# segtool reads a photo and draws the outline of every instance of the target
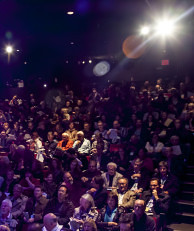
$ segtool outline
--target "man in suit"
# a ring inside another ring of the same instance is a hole
[[[14,219],[16,219],[20,218],[20,217],[23,213],[25,209],[26,203],[28,199],[28,197],[23,195],[22,192],[22,186],[20,184],[16,184],[13,189],[13,195],[8,198],[11,200],[12,204],[12,208],[11,212]]]
[[[126,212],[131,212],[132,208],[133,209],[136,198],[136,195],[134,191],[128,190],[128,182],[127,178],[121,177],[120,177],[117,182],[118,189],[114,189],[113,192],[115,192],[118,196],[118,205],[125,208]]]
[[[117,165],[115,163],[111,162],[110,161],[107,165],[107,172],[103,173],[102,176],[104,180],[104,186],[107,188],[116,188],[117,184],[117,182],[118,178],[122,177],[122,175],[116,171],[117,167]]]
[[[164,193],[161,189],[160,186],[160,182],[158,178],[152,178],[150,181],[150,190],[146,191],[143,192],[141,199],[145,201],[146,207],[145,212],[146,210],[146,214],[155,218],[156,218],[156,230],[159,230],[162,226],[166,225],[164,223],[166,219],[165,220],[165,216],[169,209],[170,203],[170,199],[171,199],[169,195]]]

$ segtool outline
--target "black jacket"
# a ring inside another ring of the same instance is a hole
[[[147,216],[144,212],[144,214],[139,221],[136,220],[136,216],[135,213],[130,213],[130,217],[129,218],[132,222],[133,220],[134,226],[134,231],[155,231],[156,229],[155,225],[155,221],[149,216]]]
[[[70,200],[66,199],[64,202],[60,203],[59,203],[57,198],[52,198],[54,199],[50,199],[45,209],[44,214],[46,215],[48,213],[54,213],[58,218],[58,223],[63,226],[68,227],[68,222],[69,224],[70,217],[72,217],[74,212],[74,206],[72,202]]]
[[[153,216],[161,215],[159,214],[161,213],[167,213],[168,209],[169,211],[170,199],[171,199],[170,196],[162,192],[158,194],[159,199],[157,200],[154,199],[153,206]],[[148,201],[151,199],[152,195],[152,194],[151,190],[147,190],[149,191],[144,191],[141,197],[141,199],[145,201],[145,202],[147,206]]]

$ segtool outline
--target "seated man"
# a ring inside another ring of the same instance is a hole
[[[131,220],[134,224],[134,231],[154,231],[156,230],[155,225],[155,221],[150,217],[146,215],[145,210],[145,202],[142,200],[139,199],[135,201],[134,210],[129,216]]]
[[[9,227],[11,231],[16,231],[16,227],[18,223],[17,222],[16,220],[12,218],[11,210],[12,208],[12,202],[8,199],[6,199],[2,201],[0,212],[0,225],[5,225]]]
[[[134,192],[130,190],[128,190],[128,182],[127,178],[121,177],[117,179],[117,185],[118,189],[113,189],[113,193],[114,191],[118,196],[118,205],[125,208],[126,212],[131,212],[132,208],[133,210],[135,199],[136,201],[136,196]]]
[[[102,176],[104,180],[104,184],[105,188],[116,188],[117,184],[117,182],[118,178],[122,177],[122,175],[116,171],[117,167],[117,165],[115,163],[111,162],[107,164],[107,169],[108,171],[102,174]]]
[[[57,219],[56,215],[52,214],[54,213],[50,213],[45,215],[43,220],[44,226],[42,229],[42,231],[50,231],[54,230],[57,231],[62,230],[63,226],[64,225],[59,225]]]
[[[97,170],[97,164],[95,160],[90,160],[89,162],[88,169],[83,171],[82,174],[81,181],[82,179],[83,184],[86,188],[90,188],[91,186],[91,182],[93,177],[100,175],[101,175],[101,174],[100,170]]]
[[[179,183],[177,177],[171,174],[168,170],[168,163],[164,161],[161,161],[159,164],[159,174],[158,172],[157,177],[160,181],[160,187],[164,193],[170,195],[172,197],[176,196],[177,193],[179,189]]]
[[[81,181],[77,180],[74,180],[70,172],[66,171],[65,170],[63,177],[63,181],[61,185],[63,185],[67,187],[69,194],[69,199],[73,202],[74,206],[78,206],[79,205],[79,201],[82,194],[83,195],[85,193],[86,189],[82,187]]]
[[[52,131],[49,131],[47,135],[47,139],[49,140],[46,141],[44,147],[45,145],[45,151],[47,155],[47,156],[52,158],[56,149],[57,145],[57,140],[54,139],[54,135]]]
[[[25,209],[26,204],[28,197],[24,196],[22,193],[22,186],[20,184],[16,184],[13,189],[13,195],[8,198],[12,201],[12,208],[11,212],[14,219],[16,219],[20,218],[20,217],[23,213]]]
[[[126,173],[126,178],[128,179],[129,185],[129,189],[133,190],[136,194],[140,194],[141,193],[145,190],[146,190],[149,184],[149,178],[150,180],[149,173],[146,169],[145,169],[140,166],[142,166],[142,162],[138,157],[131,165]]]
[[[103,187],[104,183],[104,181],[102,177],[103,176],[98,175],[98,176],[93,177],[91,184],[92,188],[89,188],[91,189],[86,192],[92,195],[95,203],[95,206],[99,209],[101,209],[106,204],[107,198],[107,192],[106,188]]]
[[[87,169],[88,163],[86,156],[90,154],[91,146],[91,144],[89,140],[85,138],[84,137],[84,133],[82,131],[78,131],[80,132],[77,132],[77,140],[74,142],[73,147],[77,154],[78,154],[78,158],[82,161],[83,165],[83,168],[86,169]]]
[[[62,136],[62,140],[58,142],[57,147],[58,148],[62,149],[64,151],[68,150],[68,149],[73,147],[73,141],[69,139],[69,135],[67,133],[63,133]]]
[[[35,186],[34,191],[34,193],[33,197],[29,198],[26,204],[24,220],[26,222],[29,224],[35,222],[41,223],[42,221],[43,216],[43,212],[48,202],[48,199],[42,195],[42,187],[40,186]]]
[[[66,186],[60,186],[58,190],[58,196],[51,199],[49,201],[45,209],[44,214],[52,213],[55,214],[58,219],[58,221],[59,225],[63,225],[64,227],[68,227],[68,224],[70,220],[70,217],[72,217],[74,212],[74,206],[72,202],[67,198],[68,196],[68,190]]]
[[[126,213],[124,213],[120,216],[119,221],[120,231],[132,231],[134,230],[133,226],[134,226],[133,222],[130,220],[130,214]]]
[[[141,199],[145,201],[146,207],[146,214],[152,216],[156,218],[156,229],[158,230],[164,225],[163,222],[164,222],[162,218],[164,218],[164,216],[160,216],[161,214],[161,213],[165,215],[168,212],[170,203],[170,196],[162,192],[162,191],[160,188],[160,184],[159,179],[155,178],[152,178],[150,181],[150,190],[146,191],[143,192]]]

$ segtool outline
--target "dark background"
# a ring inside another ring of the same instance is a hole
[[[163,12],[168,12],[169,15],[180,15],[193,6],[193,1],[189,0],[173,0],[169,1],[165,0],[116,0],[51,0],[0,0],[0,76],[1,86],[4,87],[7,82],[13,86],[17,83],[16,79],[23,79],[26,86],[39,86],[46,82],[51,85],[56,76],[60,83],[68,82],[71,83],[93,82],[104,81],[128,81],[132,77],[137,81],[142,81],[148,79],[153,81],[158,78],[182,78],[186,75],[192,76],[194,72],[193,66],[194,54],[194,14],[193,12],[178,22],[181,28],[175,39],[168,39],[164,45],[157,39],[151,41],[146,51],[143,56],[136,60],[126,59],[122,52],[122,42],[130,35],[137,34],[139,27],[145,23],[153,23],[154,18],[161,17]],[[94,77],[92,70],[94,65],[101,60],[105,60],[109,62],[111,66],[111,70],[105,77]],[[12,44],[15,50],[8,65],[7,61],[7,55],[4,50],[6,44]],[[161,66],[161,59],[170,59],[170,66]],[[74,11],[75,15],[67,15],[66,12],[70,10]],[[78,61],[86,60],[86,64],[78,64]],[[93,63],[88,65],[88,59],[92,59]],[[18,48],[19,52],[15,52]]]

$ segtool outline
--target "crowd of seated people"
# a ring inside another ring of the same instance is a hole
[[[117,84],[111,84],[100,92],[93,88],[91,94],[79,96],[72,90],[64,89],[66,98],[64,107],[51,110],[45,103],[36,99],[34,94],[30,94],[28,100],[22,100],[15,96],[10,100],[1,100],[0,106],[0,230],[42,230],[46,231],[57,230],[136,230],[161,230],[166,224],[166,217],[171,209],[179,191],[181,178],[190,155],[193,150],[192,142],[194,129],[194,96],[189,96],[185,85],[183,95],[182,91],[184,82],[175,88],[164,87],[164,83],[160,80],[155,87],[148,82],[139,88],[132,83],[123,85]]]

